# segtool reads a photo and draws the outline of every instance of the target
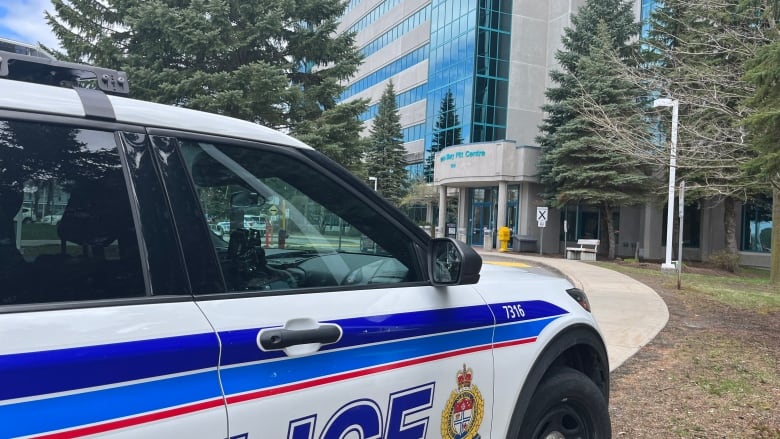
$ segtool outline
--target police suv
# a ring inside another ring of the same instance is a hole
[[[358,179],[312,148],[286,135],[252,123],[181,108],[127,99],[128,81],[123,72],[0,51],[0,437],[73,438],[77,437],[246,439],[501,438],[610,438],[609,375],[605,347],[583,293],[561,279],[534,275],[515,268],[484,266],[478,254],[461,242],[446,238],[433,239]],[[286,239],[243,226],[249,213],[273,217],[286,232]],[[216,233],[208,218],[230,219],[229,233]],[[22,205],[38,218],[57,218],[48,222],[24,221]]]

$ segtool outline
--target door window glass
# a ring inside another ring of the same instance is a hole
[[[48,124],[13,121],[0,121],[0,286],[0,304],[14,304],[119,298],[145,295],[138,245],[129,199],[113,133]]]
[[[412,245],[409,238],[372,208],[299,158],[268,150],[186,141],[181,142],[182,153],[189,169],[220,263],[228,291],[282,290],[296,288],[390,284],[421,280]]]

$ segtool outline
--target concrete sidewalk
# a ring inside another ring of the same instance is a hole
[[[513,253],[486,252],[475,248],[483,256],[503,257],[538,265],[546,266],[559,272],[575,286],[584,290],[589,298],[593,313],[603,333],[607,346],[611,371],[615,369],[633,355],[643,346],[654,338],[667,323],[669,315],[666,305],[653,289],[623,274],[581,261],[542,257]]]

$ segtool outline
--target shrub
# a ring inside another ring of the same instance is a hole
[[[709,258],[708,261],[717,267],[726,271],[734,273],[738,271],[739,265],[739,260],[740,258],[738,254],[729,252],[728,250],[722,250],[712,254]]]

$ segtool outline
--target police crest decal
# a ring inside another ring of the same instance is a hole
[[[443,411],[441,429],[442,438],[465,439],[479,439],[478,430],[484,416],[484,400],[477,386],[472,384],[473,371],[464,364],[463,369],[458,371],[456,375],[457,390],[452,391]]]

